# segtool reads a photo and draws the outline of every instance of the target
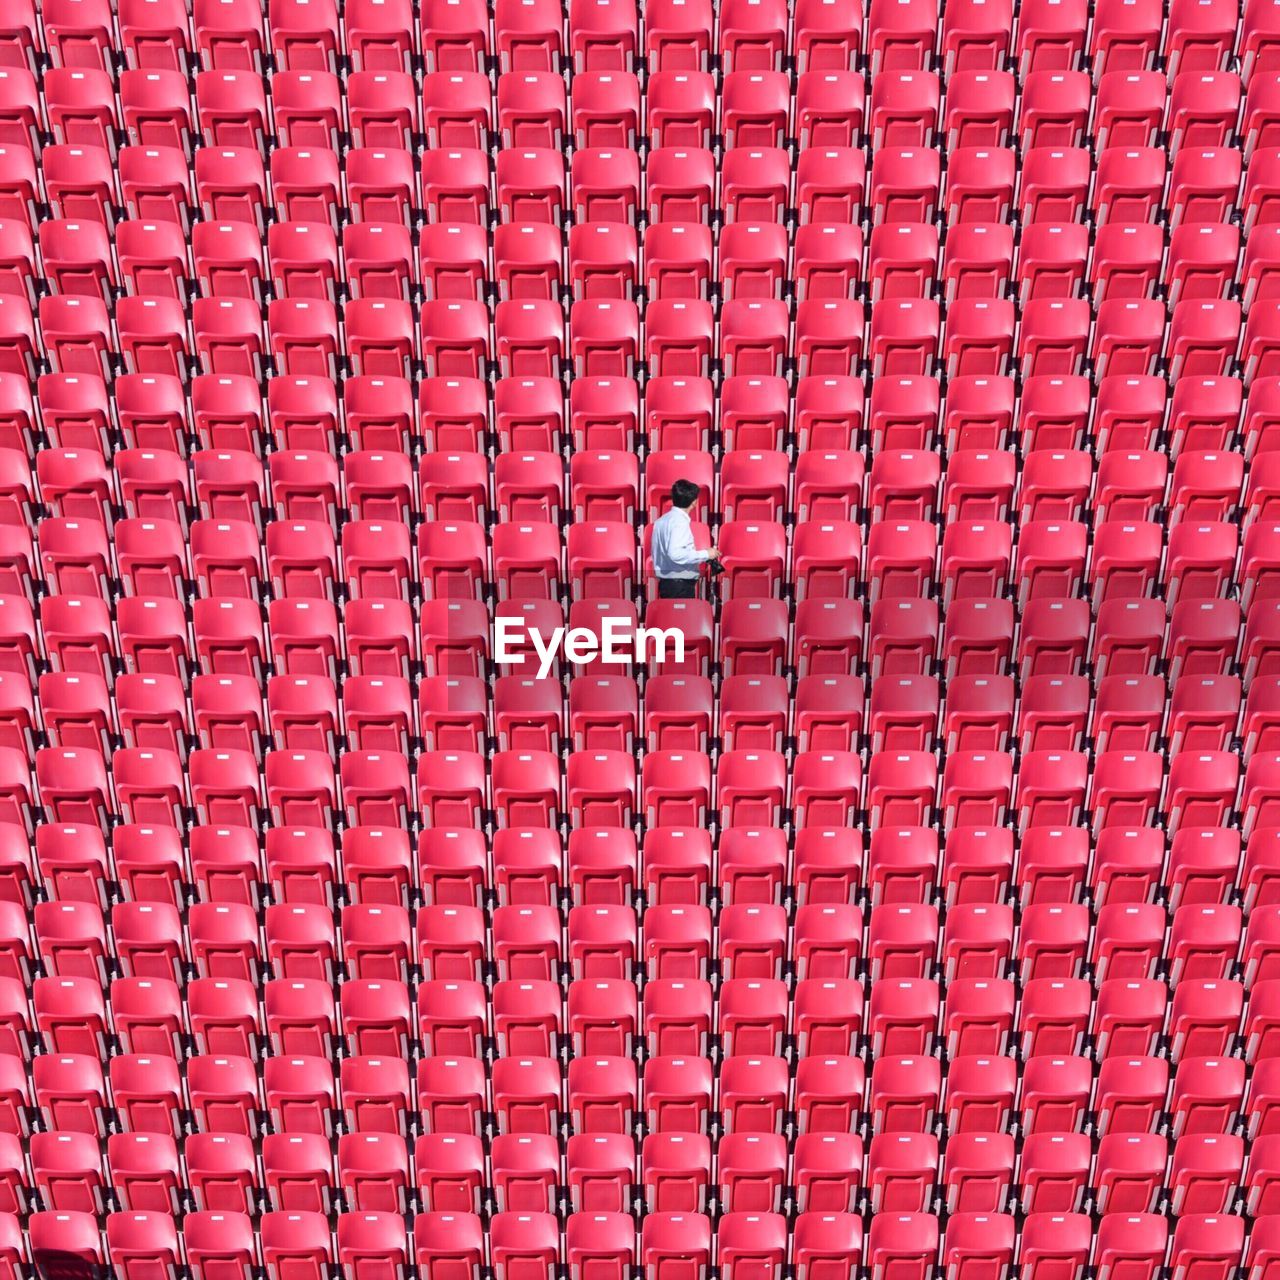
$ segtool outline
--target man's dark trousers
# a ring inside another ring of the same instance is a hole
[[[698,580],[693,578],[684,579],[678,578],[665,578],[658,581],[658,594],[661,599],[691,599],[698,597]]]

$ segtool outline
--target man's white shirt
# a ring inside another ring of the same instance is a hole
[[[696,549],[689,513],[684,509],[673,507],[654,523],[651,545],[651,553],[657,577],[668,579],[694,579],[699,576],[700,568],[710,557],[710,551]]]

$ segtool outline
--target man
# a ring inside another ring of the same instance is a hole
[[[699,488],[695,482],[680,478],[671,487],[671,508],[654,523],[651,552],[659,588],[659,597],[665,599],[686,599],[697,597],[702,564],[719,560],[717,547],[701,551],[695,547],[689,511],[698,498]]]

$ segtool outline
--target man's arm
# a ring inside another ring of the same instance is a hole
[[[696,569],[708,560],[713,558],[713,550],[700,550],[695,545],[691,526],[681,522],[672,533],[667,548],[667,557],[674,566],[681,569]]]

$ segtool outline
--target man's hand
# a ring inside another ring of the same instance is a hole
[[[708,559],[717,561],[720,559],[720,555],[718,547],[713,545],[708,549],[707,556]]]

